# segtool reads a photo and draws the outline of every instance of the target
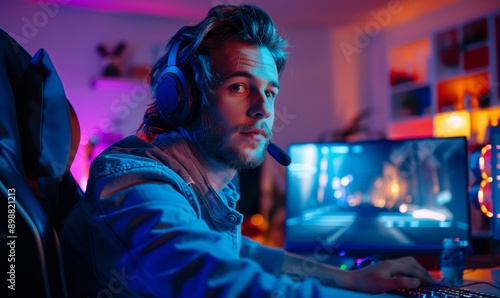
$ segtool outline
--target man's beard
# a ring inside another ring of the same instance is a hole
[[[266,145],[257,150],[261,151],[251,155],[229,146],[228,139],[234,132],[243,131],[246,129],[255,128],[253,124],[239,126],[236,128],[230,130],[221,123],[208,118],[204,115],[202,118],[201,124],[194,133],[194,139],[200,148],[208,157],[226,165],[233,169],[240,170],[256,168],[263,162],[265,151],[268,141],[266,141]]]

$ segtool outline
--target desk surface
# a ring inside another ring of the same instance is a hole
[[[500,297],[500,290],[493,287],[487,284],[480,284],[468,286],[467,285],[478,281],[483,282],[488,282],[497,286],[500,287],[500,266],[493,268],[488,268],[468,269],[464,270],[464,282],[465,288],[475,291],[481,292],[498,296]],[[493,277],[493,271],[495,271],[495,277]]]
[[[467,286],[476,282],[488,282],[500,287],[500,273],[497,274],[495,280],[492,275],[492,270],[496,270],[500,271],[500,265],[499,267],[491,268],[465,269],[464,274],[464,284],[463,288],[473,291],[485,293],[492,295],[500,296],[500,290],[493,287],[487,284],[481,283]],[[402,297],[392,294],[381,294],[375,295],[360,293],[339,289],[338,292],[339,297],[359,298],[374,297],[401,298]],[[431,271],[431,274],[435,277],[439,279],[440,277],[440,271]]]

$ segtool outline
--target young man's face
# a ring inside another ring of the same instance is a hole
[[[260,47],[237,41],[231,41],[218,48],[211,50],[210,55],[213,62],[212,69],[215,75],[219,79],[218,84],[214,87],[215,95],[208,98],[208,105],[202,112],[202,127],[196,131],[196,138],[205,153],[208,157],[238,170],[258,166],[263,160],[266,148],[272,133],[271,131],[274,119],[274,103],[279,90],[277,69],[276,64],[269,50],[265,47]]]

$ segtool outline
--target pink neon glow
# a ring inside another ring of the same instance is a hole
[[[67,0],[63,1],[56,1],[65,6],[97,10],[108,12],[133,13],[151,15],[163,16],[186,19],[200,19],[204,17],[209,7],[209,0],[206,5],[199,5],[200,2],[191,0],[185,1],[159,0],[138,1],[134,0]],[[26,0],[24,1],[38,3],[38,0]]]

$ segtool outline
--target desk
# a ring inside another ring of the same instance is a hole
[[[465,285],[480,281],[483,282],[488,282],[500,287],[500,273],[497,274],[495,280],[492,276],[492,270],[496,270],[500,271],[500,265],[499,267],[491,268],[465,269],[464,274],[464,285]],[[355,292],[339,289],[337,297],[361,298],[372,297],[402,298],[401,297],[393,294],[379,294],[375,295]],[[479,284],[475,285],[461,287],[473,291],[485,293],[492,295],[500,296],[500,290],[486,284]],[[440,271],[431,271],[430,273],[435,277],[439,279],[440,277]]]
[[[464,270],[464,285],[479,281],[488,282],[500,287],[500,266],[492,268],[488,268],[468,269]],[[500,290],[486,284],[480,284],[476,285],[473,285],[465,288],[475,291],[481,292],[489,294],[496,295],[500,297]],[[495,271],[495,279],[493,276],[493,271]]]

